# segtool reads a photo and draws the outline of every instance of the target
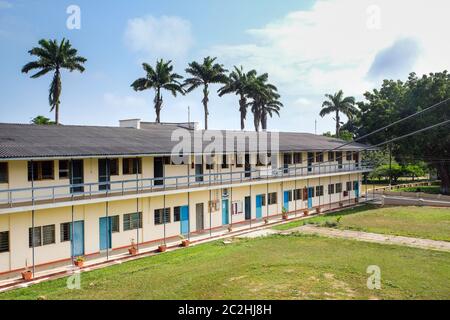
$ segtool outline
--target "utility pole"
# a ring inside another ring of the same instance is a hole
[[[389,188],[391,188],[392,182],[392,146],[393,145],[389,144]]]
[[[191,130],[190,116],[190,106],[188,106],[188,126]]]

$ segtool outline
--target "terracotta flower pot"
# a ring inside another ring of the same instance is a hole
[[[267,225],[269,221],[266,217],[264,220],[265,225],[266,223]]]
[[[137,248],[133,247],[132,247],[128,249],[129,254],[132,255],[136,255],[137,253]]]
[[[288,218],[288,214],[286,213],[282,215],[282,219],[285,220],[289,219]]]
[[[74,261],[75,266],[81,268],[84,266],[84,261],[76,261],[78,260]]]
[[[167,247],[164,243],[163,245],[159,245],[158,248],[158,252],[165,252],[167,249]]]
[[[232,232],[233,228],[232,230],[232,227],[228,227],[227,231],[228,229],[228,232]]]
[[[33,277],[33,275],[31,271],[25,271],[21,273],[23,280],[28,281],[30,281]]]
[[[184,247],[188,247],[190,245],[190,241],[188,240],[182,240],[181,242],[181,246]]]
[[[319,214],[322,212],[322,208],[318,207],[317,209],[316,207],[316,213]]]
[[[308,216],[309,215],[309,211],[308,210],[304,210],[303,212],[304,216]]]
[[[339,205],[339,207],[343,207],[344,206],[342,202],[340,202]]]

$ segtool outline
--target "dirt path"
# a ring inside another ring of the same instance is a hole
[[[425,239],[400,236],[373,233],[357,231],[336,229],[320,227],[312,225],[305,225],[300,227],[294,228],[287,231],[280,232],[280,234],[288,234],[294,232],[298,232],[308,234],[317,234],[323,236],[356,240],[376,243],[400,245],[419,248],[450,252],[450,242]]]

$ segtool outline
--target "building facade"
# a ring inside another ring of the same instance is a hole
[[[47,126],[0,124],[0,275],[22,271],[25,267],[38,266],[60,262],[71,262],[74,257],[100,255],[129,247],[132,241],[141,246],[180,236],[188,238],[195,234],[260,220],[286,212],[300,212],[339,203],[351,204],[360,197],[362,175],[370,170],[361,159],[361,152],[366,146],[355,143],[343,145],[343,141],[326,137],[297,133],[278,133],[277,147],[264,150],[264,158],[258,148],[249,147],[244,152],[235,145],[233,149],[206,153],[204,149],[186,152],[181,163],[175,161],[173,132],[180,128],[175,125],[146,127],[142,124],[125,128],[69,126]],[[189,127],[183,129],[193,134],[199,131]]]

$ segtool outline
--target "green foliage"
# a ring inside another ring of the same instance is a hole
[[[340,112],[347,116],[351,120],[358,114],[358,110],[355,106],[355,98],[350,96],[344,98],[344,94],[342,90],[334,94],[327,94],[324,96],[328,99],[323,102],[321,111],[320,112],[320,116],[323,117],[329,114],[335,114],[336,128],[335,137],[341,137],[340,133],[341,121],[340,116]]]
[[[252,78],[248,86],[248,90],[247,97],[253,99],[248,103],[254,116],[254,121],[255,131],[259,131],[260,123],[263,130],[267,130],[267,124],[268,116],[272,117],[274,113],[279,116],[279,112],[284,105],[279,100],[280,96],[276,87],[268,82],[268,74],[266,73]]]
[[[154,68],[150,65],[146,63],[143,63],[143,68],[146,73],[146,77],[135,80],[130,86],[136,91],[141,91],[149,89],[154,89],[155,91],[154,105],[156,114],[156,122],[160,124],[160,113],[163,104],[163,100],[161,90],[167,90],[175,97],[177,93],[184,94],[184,91],[182,85],[179,81],[183,77],[173,72],[173,67],[170,60],[166,62],[161,59],[156,62],[156,67]]]
[[[51,125],[55,124],[55,122],[50,120],[50,119],[44,116],[40,115],[38,115],[29,122],[36,125]]]
[[[247,112],[248,105],[247,102],[247,97],[250,92],[249,86],[256,76],[256,70],[250,70],[249,72],[245,73],[242,66],[239,68],[234,65],[234,70],[230,74],[227,81],[223,87],[218,90],[219,95],[220,97],[226,94],[234,93],[240,97],[239,102],[240,120],[241,130],[245,130],[245,123]]]
[[[77,55],[77,50],[71,46],[69,40],[63,39],[59,44],[57,40],[51,40],[41,39],[39,42],[39,47],[35,47],[29,50],[29,54],[38,58],[38,60],[27,63],[22,69],[22,73],[27,73],[33,70],[39,70],[30,77],[33,78],[38,78],[52,71],[54,72],[49,91],[49,104],[51,107],[50,111],[55,110],[55,123],[59,125],[59,113],[60,97],[62,89],[60,69],[68,69],[70,72],[75,71],[84,72],[85,69],[83,65],[87,60],[83,57]]]
[[[382,127],[404,118],[440,102],[450,98],[450,76],[447,71],[417,77],[415,73],[411,73],[406,82],[390,80],[384,80],[380,88],[364,94],[366,101],[358,103],[361,113],[349,126],[359,138]],[[396,142],[392,143],[393,155],[398,162],[404,164],[416,164],[421,161],[437,170],[441,181],[441,191],[444,195],[449,193],[450,177],[450,132],[448,125],[414,135]],[[415,118],[403,122],[387,130],[381,131],[368,137],[365,142],[375,144],[436,124],[450,118],[449,102],[440,106]],[[418,173],[418,168],[409,168],[411,172]]]
[[[341,139],[345,141],[352,141],[354,137],[353,138],[353,133],[347,130],[340,130],[339,133],[339,139]],[[328,132],[326,132],[322,135],[324,136],[336,138],[336,134],[332,134],[329,130]]]
[[[222,64],[215,63],[216,57],[212,58],[208,56],[204,58],[203,63],[199,63],[195,61],[189,63],[188,67],[185,71],[192,76],[190,78],[186,78],[184,82],[184,86],[187,87],[186,91],[190,92],[203,85],[203,97],[202,102],[204,107],[205,125],[205,130],[209,129],[208,128],[208,118],[209,112],[208,108],[209,96],[209,85],[214,84],[226,84],[229,80],[226,74],[227,71]]]

